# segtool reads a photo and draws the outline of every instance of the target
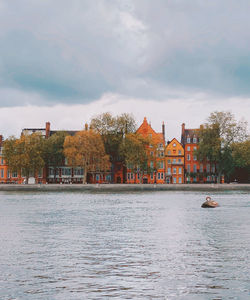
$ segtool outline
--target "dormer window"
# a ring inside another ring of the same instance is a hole
[[[193,139],[193,143],[197,143],[197,138],[195,136]]]
[[[190,143],[190,137],[187,137],[187,143]]]

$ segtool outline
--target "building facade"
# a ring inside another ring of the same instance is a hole
[[[165,146],[165,126],[163,122],[162,127],[162,132],[160,133],[155,132],[154,130],[148,122],[145,116],[143,122],[139,127],[136,132],[136,133],[149,140],[149,144],[146,148],[147,155],[148,159],[148,167],[146,171],[142,172],[135,172],[134,170],[136,166],[128,166],[126,174],[126,183],[147,183],[152,184],[157,183],[161,184],[165,182],[165,156],[164,152]]]
[[[165,149],[165,158],[166,172],[165,176],[166,180],[166,183],[170,184],[172,183],[176,184],[180,184],[184,183],[184,149],[182,145],[178,140],[174,138],[169,142],[168,143]]]

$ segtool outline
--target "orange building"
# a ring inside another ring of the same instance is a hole
[[[177,139],[173,138],[172,141],[168,142],[168,144],[165,149],[165,153],[166,163],[165,161],[166,169],[166,183],[172,183],[176,184],[177,183],[179,184],[184,183],[184,150],[183,146],[179,143]]]
[[[162,127],[162,133],[157,133],[153,130],[151,126],[147,121],[146,116],[143,121],[143,122],[137,130],[136,133],[139,134],[145,138],[147,138],[152,141],[147,148],[148,162],[148,171],[145,171],[142,175],[140,172],[134,173],[132,170],[132,166],[128,166],[127,171],[127,178],[126,182],[129,183],[151,183],[149,184],[158,183],[165,183],[165,159],[164,155],[165,143],[165,126],[163,122]]]
[[[198,149],[199,145],[198,146],[199,140],[199,129],[186,129],[184,122],[182,125],[182,129],[181,142],[184,148],[185,154],[185,183],[216,183],[217,181],[216,168],[216,164],[208,160],[202,161],[198,161],[195,151]],[[223,178],[222,181],[223,183]]]

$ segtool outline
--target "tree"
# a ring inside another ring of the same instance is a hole
[[[54,179],[55,181],[56,173],[56,168],[63,164],[65,158],[64,151],[64,144],[65,138],[68,134],[67,132],[63,131],[58,131],[47,139],[44,144],[44,159],[48,167],[49,166],[50,166],[54,168]]]
[[[87,183],[87,174],[91,172],[95,172],[97,170],[102,170],[105,172],[109,167],[109,158],[106,154],[103,142],[100,134],[92,130],[87,130],[83,131],[80,131],[73,136],[66,136],[64,144],[64,153],[67,159],[69,164],[75,167],[79,166],[84,169],[84,174],[83,183]]]
[[[126,135],[130,133],[134,133],[136,129],[136,124],[135,120],[133,116],[129,114],[123,114],[119,116],[112,116],[110,113],[106,112],[92,119],[90,124],[90,128],[96,131],[101,135],[105,148],[106,153],[110,156],[110,160],[113,166],[118,162],[125,166],[125,158],[123,154],[120,150],[121,150],[121,145]]]
[[[15,171],[25,176],[27,183],[31,174],[37,174],[37,172],[43,168],[45,163],[43,158],[44,156],[43,150],[44,140],[40,133],[34,133],[30,135],[22,135],[18,140],[14,137],[10,137],[10,138],[4,141],[3,156],[11,171]]]
[[[232,153],[232,147],[233,143],[244,141],[247,137],[246,126],[247,128],[247,123],[243,121],[237,122],[235,119],[233,114],[229,112],[212,112],[208,119],[208,122],[202,125],[199,135],[200,142],[199,143],[199,147],[196,153],[200,161],[201,160],[208,160],[216,164],[217,168],[217,181],[220,182],[221,176],[223,173],[228,179],[234,168]]]
[[[247,167],[249,167],[250,169],[250,139],[247,139],[246,141],[239,143],[234,143],[232,146],[232,153],[234,161],[235,166],[242,168]]]
[[[146,149],[146,145],[148,145],[148,140],[137,134],[133,133],[130,133],[125,136],[119,150],[124,159],[127,168],[130,165],[134,174],[137,172],[140,174],[140,179],[142,179],[142,172],[147,169],[147,163],[148,159]]]

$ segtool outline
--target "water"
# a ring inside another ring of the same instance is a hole
[[[185,192],[110,193],[2,193],[0,199],[0,299],[122,299],[238,299],[250,299],[250,278],[249,273],[250,251],[250,193],[230,192],[212,194],[213,199],[219,202],[221,207],[213,209],[204,209],[200,207],[205,198],[205,193]]]

